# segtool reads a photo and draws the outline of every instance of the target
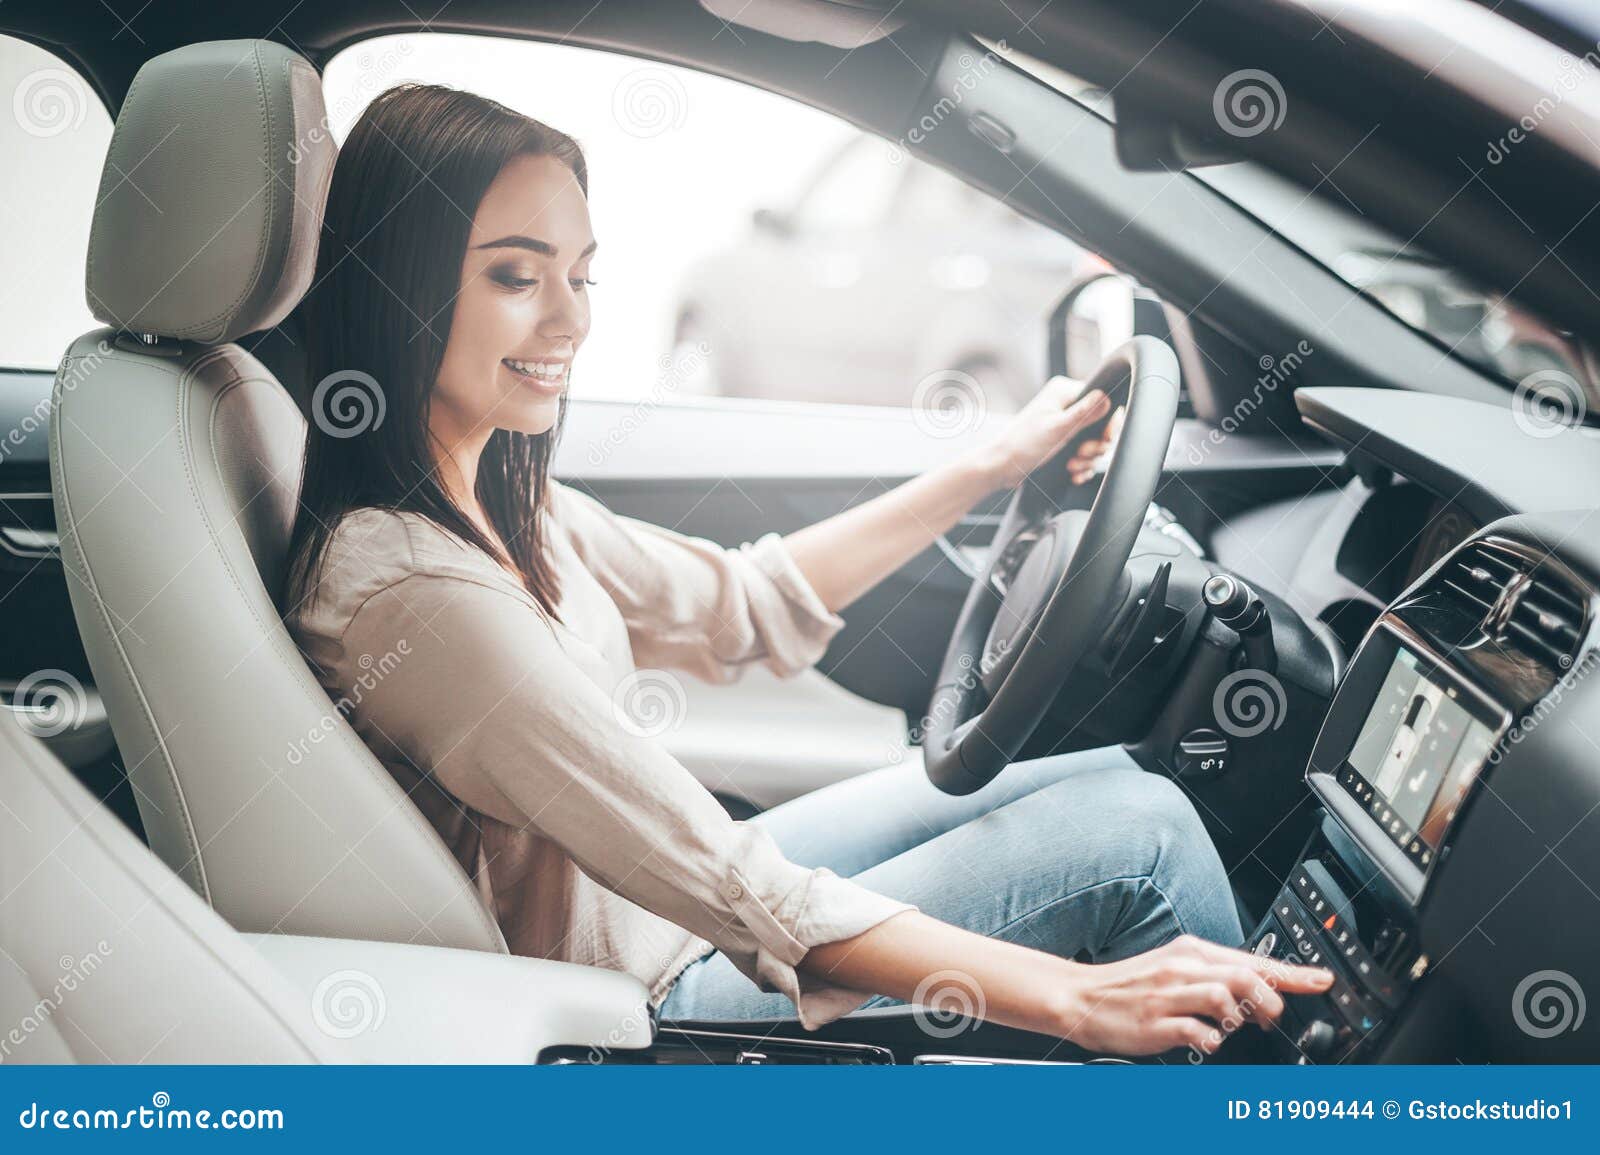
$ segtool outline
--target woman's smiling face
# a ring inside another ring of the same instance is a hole
[[[585,194],[572,170],[555,157],[523,155],[508,162],[485,193],[472,224],[447,346],[431,400],[430,427],[448,445],[501,428],[538,435],[554,426],[574,358],[590,327],[589,268],[595,247]]]

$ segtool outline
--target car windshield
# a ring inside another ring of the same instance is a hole
[[[1314,193],[1250,161],[1193,169],[1187,173],[1237,205],[1441,347],[1442,353],[1463,360],[1510,388],[1520,388],[1548,406],[1590,411],[1600,399],[1600,384],[1590,352],[1571,332],[1557,327],[1519,306],[1510,296],[1478,287],[1441,261],[1361,214],[1353,203],[1339,203],[1340,191],[1331,180]],[[1114,97],[1103,89],[1014,48],[989,47],[1026,72],[1110,121],[1114,121]]]

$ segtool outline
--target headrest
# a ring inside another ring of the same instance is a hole
[[[88,251],[86,279],[88,305],[97,319],[119,329],[217,344],[280,322],[311,286],[325,200],[337,150],[328,128],[319,75],[309,60],[265,39],[198,42],[154,57],[140,68],[120,109],[100,184]]]

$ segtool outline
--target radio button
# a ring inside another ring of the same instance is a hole
[[[1344,1018],[1356,1031],[1364,1034],[1375,1027],[1376,1020],[1361,998],[1341,979],[1336,979],[1329,992],[1329,999]]]

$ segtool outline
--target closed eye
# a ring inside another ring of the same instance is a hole
[[[509,288],[518,289],[525,289],[537,284],[539,279],[528,277],[520,277],[506,273],[495,273],[492,278],[497,282]]]

